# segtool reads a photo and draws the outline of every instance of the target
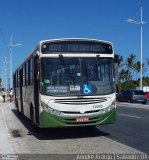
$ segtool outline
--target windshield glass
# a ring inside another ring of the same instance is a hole
[[[40,89],[41,93],[48,95],[58,96],[81,95],[101,95],[113,93],[115,90],[114,74],[113,67],[113,59],[106,58],[102,59],[98,58],[67,58],[60,55],[59,58],[42,58],[41,61],[41,72]]]

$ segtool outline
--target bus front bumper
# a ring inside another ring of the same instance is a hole
[[[92,116],[88,116],[88,121],[82,122],[83,121],[79,122],[76,119],[79,117],[73,118],[75,117],[70,118],[72,117],[67,118],[69,117],[61,117],[50,114],[46,112],[45,111],[41,112],[40,117],[40,126],[38,127],[45,128],[49,128],[66,127],[72,127],[87,126],[108,124],[115,123],[116,119],[116,110],[115,108],[113,109],[109,112],[101,115]]]

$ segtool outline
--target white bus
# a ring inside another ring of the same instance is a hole
[[[13,75],[14,94],[15,104],[20,113],[29,118],[33,124],[41,128],[83,126],[94,126],[104,124],[114,123],[116,119],[116,106],[114,68],[114,53],[112,43],[105,41],[93,39],[79,38],[66,38],[64,39],[55,39],[40,41],[36,48],[34,50],[16,70]]]

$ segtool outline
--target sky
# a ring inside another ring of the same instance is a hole
[[[129,23],[126,20],[130,18],[136,20],[140,21],[140,11],[141,5],[143,8],[143,21],[148,22],[143,27],[143,63],[147,57],[149,60],[149,0],[0,0],[0,79],[3,75],[3,64],[5,60],[9,62],[10,51],[8,46],[10,42],[10,37],[13,36],[13,44],[17,44],[21,43],[23,45],[19,46],[13,47],[12,52],[12,60],[13,72],[16,68],[34,48],[40,40],[50,39],[57,38],[90,38],[108,41],[112,42],[114,46],[115,53],[122,55],[126,59],[131,53],[135,54],[138,60],[140,60],[140,25]],[[149,77],[149,71],[145,73]],[[9,64],[7,64],[8,68],[9,71]]]

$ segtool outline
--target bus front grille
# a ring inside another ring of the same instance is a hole
[[[99,103],[107,101],[107,99],[105,98],[78,98],[80,99],[74,98],[70,98],[72,99],[56,99],[55,98],[54,103],[65,104],[77,105],[92,104]]]
[[[77,112],[73,111],[62,111],[62,113],[67,114],[82,114],[82,113],[75,111]],[[85,114],[90,113],[96,113],[102,111],[100,110],[92,110],[90,111],[86,111]]]

